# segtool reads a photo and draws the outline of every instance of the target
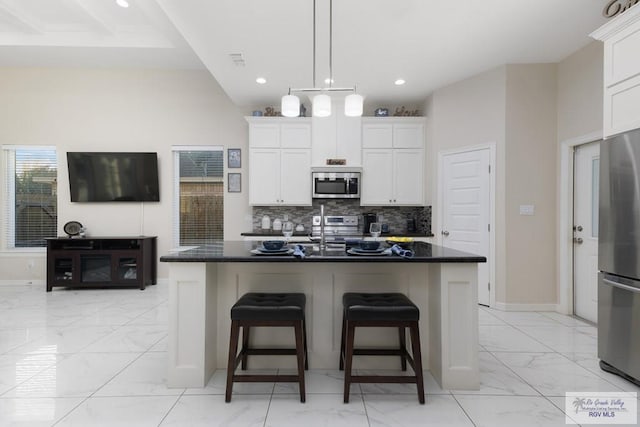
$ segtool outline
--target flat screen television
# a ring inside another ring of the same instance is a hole
[[[116,202],[159,201],[159,191],[157,159],[157,153],[133,152],[67,152],[67,158],[71,198],[71,202]]]

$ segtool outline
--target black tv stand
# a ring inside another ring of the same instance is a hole
[[[156,236],[139,236],[131,237],[53,238],[47,239],[47,293],[55,286],[93,288],[103,287],[134,286],[144,290],[146,286],[156,284],[157,280],[157,267]]]

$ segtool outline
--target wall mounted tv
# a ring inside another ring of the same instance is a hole
[[[71,202],[116,202],[159,201],[159,191],[157,157],[157,153],[129,152],[67,152],[67,158],[71,198]]]

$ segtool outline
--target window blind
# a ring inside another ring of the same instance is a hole
[[[213,243],[214,241],[223,239],[224,217],[224,149],[220,146],[207,147],[203,146],[173,146],[174,158],[174,240],[177,246],[193,246]]]
[[[46,246],[45,237],[56,237],[57,233],[57,159],[55,147],[13,146],[2,146],[6,163],[4,180],[6,184],[5,192],[7,199],[4,228],[5,240],[6,249],[42,247]]]

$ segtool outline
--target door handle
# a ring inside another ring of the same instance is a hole
[[[450,234],[448,231],[445,230],[441,232],[442,235],[446,237],[447,236]]]
[[[579,232],[583,231],[583,227],[579,225],[578,226],[574,226],[573,229],[574,231],[578,231]]]
[[[578,244],[582,244],[583,243],[583,239],[579,237],[574,237],[573,239],[574,243]]]

